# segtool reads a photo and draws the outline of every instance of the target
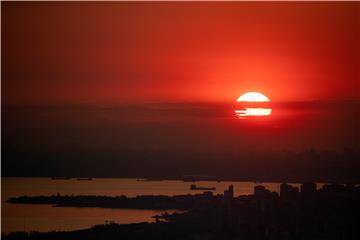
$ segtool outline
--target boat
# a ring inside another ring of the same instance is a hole
[[[190,186],[190,190],[216,190],[216,188],[214,187],[199,187],[195,185],[197,184],[193,184]]]
[[[70,177],[53,177],[50,179],[55,180],[70,180]]]
[[[77,178],[78,181],[92,181],[93,179],[89,177],[90,178]]]

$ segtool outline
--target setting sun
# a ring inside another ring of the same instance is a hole
[[[242,94],[237,100],[237,102],[243,102],[241,101],[250,102],[266,102],[270,101],[268,97],[267,97],[261,93],[257,92],[249,92]]]
[[[235,110],[235,114],[237,117],[241,119],[245,117],[256,116],[267,116],[271,114],[272,110],[272,109],[268,108],[265,108],[245,106],[245,108],[243,109],[237,109]],[[243,102],[247,103],[247,105],[252,102],[260,103],[261,102],[268,102],[270,101],[268,97],[267,97],[261,93],[257,92],[247,92],[243,94],[237,99],[237,102]]]

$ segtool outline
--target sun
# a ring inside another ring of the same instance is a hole
[[[250,117],[268,116],[271,115],[272,109],[270,108],[265,108],[257,106],[258,107],[253,107],[254,103],[268,102],[270,101],[268,97],[267,98],[264,94],[257,92],[247,92],[243,94],[237,99],[237,102],[242,102],[241,107],[241,109],[237,109],[234,111],[236,116],[240,119],[244,119]]]
[[[237,99],[237,102],[268,102],[270,101],[268,97],[267,97],[261,93],[257,92],[247,92],[243,94]]]

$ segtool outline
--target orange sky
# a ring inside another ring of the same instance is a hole
[[[96,3],[75,2],[27,3],[2,2],[2,73],[3,103],[14,104],[101,103],[191,101],[235,101],[240,94],[246,91],[261,91],[272,100],[285,101],[299,101],[315,99],[359,99],[359,3],[262,3],[258,2],[248,3],[121,3],[100,2]]]

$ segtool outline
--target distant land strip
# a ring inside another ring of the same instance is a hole
[[[75,196],[71,195],[66,195],[36,196],[28,196],[12,197],[7,200],[8,203],[21,204],[49,204],[55,207],[87,207],[110,208],[137,209],[166,210],[172,209],[177,210],[189,210],[193,208],[198,208],[205,205],[215,204],[221,201],[221,195],[214,196],[211,191],[200,194],[190,195],[164,196],[166,195],[146,195],[134,197],[118,196],[107,196],[85,195],[79,195]]]

